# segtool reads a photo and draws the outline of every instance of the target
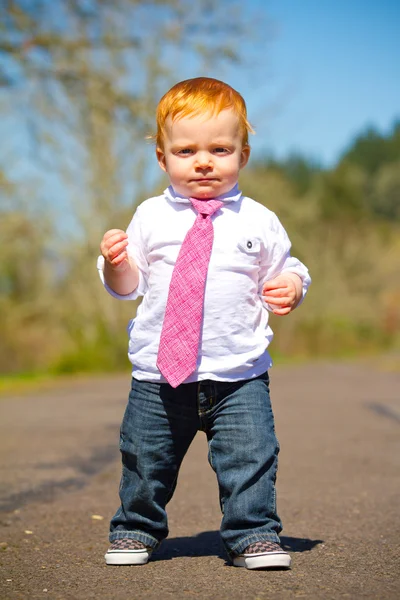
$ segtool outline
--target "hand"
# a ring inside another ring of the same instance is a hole
[[[105,260],[113,270],[117,271],[120,270],[124,270],[129,264],[128,255],[126,249],[128,245],[128,237],[125,231],[117,229],[112,229],[105,233],[100,246],[101,252]]]
[[[302,281],[299,276],[293,273],[279,275],[273,279],[266,282],[263,287],[262,294],[264,301],[273,307],[272,311],[274,314],[283,316],[289,314],[298,304],[302,296]]]

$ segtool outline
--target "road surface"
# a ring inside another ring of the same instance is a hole
[[[272,397],[281,449],[278,478],[278,509],[284,524],[282,543],[292,556],[292,571],[249,571],[229,566],[219,539],[220,512],[215,477],[208,464],[205,436],[199,433],[185,458],[175,495],[169,506],[170,536],[145,567],[106,567],[103,556],[107,547],[108,521],[118,505],[119,468],[118,433],[129,387],[129,376],[78,380],[47,391],[0,399],[0,600],[28,599],[93,600],[189,599],[254,600],[304,598],[338,599],[347,598],[400,599],[400,374],[367,365],[322,363],[292,367],[275,367],[271,372]]]

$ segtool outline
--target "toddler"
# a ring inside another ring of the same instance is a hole
[[[281,548],[278,537],[282,527],[277,511],[275,485],[279,447],[270,400],[268,371],[272,363],[267,348],[274,337],[268,323],[268,311],[285,316],[301,303],[310,282],[307,268],[290,254],[290,240],[275,214],[239,191],[238,175],[250,157],[249,134],[252,130],[242,96],[227,84],[211,78],[200,77],[178,83],[163,96],[157,108],[156,156],[161,169],[167,173],[170,184],[162,195],[150,198],[138,207],[126,232],[115,228],[104,234],[97,268],[108,292],[117,298],[128,300],[144,297],[129,327],[129,357],[132,364],[131,391],[119,434],[122,457],[121,504],[110,523],[110,546],[105,556],[107,565],[144,565],[168,533],[166,506],[174,492],[181,463],[198,429],[206,432],[210,464],[217,476],[222,514],[220,534],[233,565],[250,569],[290,568],[290,555]]]

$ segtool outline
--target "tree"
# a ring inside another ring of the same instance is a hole
[[[294,189],[300,196],[306,193],[311,186],[316,175],[322,171],[322,167],[317,162],[298,153],[292,153],[283,160],[279,160],[272,158],[263,161],[259,161],[257,165],[253,165],[253,169],[260,172],[267,171],[273,171],[281,174],[293,185]]]
[[[88,344],[96,348],[96,336],[108,331],[110,338],[116,330],[115,307],[105,294],[101,295],[94,265],[101,235],[110,225],[125,227],[133,204],[155,185],[153,166],[155,162],[143,140],[153,129],[155,104],[173,82],[199,73],[222,77],[224,66],[236,64],[246,56],[243,41],[251,28],[251,37],[264,36],[257,49],[265,56],[265,11],[257,15],[257,29],[253,28],[255,15],[234,0],[220,2],[179,0],[146,1],[142,0],[4,0],[0,5],[0,108],[4,116],[16,117],[18,122],[13,131],[18,131],[20,144],[14,151],[15,165],[10,167],[10,148],[0,158],[0,165],[16,187],[12,201],[14,205],[24,185],[23,213],[30,204],[30,218],[40,223],[39,207],[47,206],[53,210],[53,239],[48,241],[56,253],[55,276],[49,279],[58,301],[50,313],[59,315],[71,346]],[[127,308],[118,307],[123,323],[127,318]],[[2,213],[10,209],[9,197],[0,207]],[[26,146],[30,152],[29,161],[22,162],[19,157],[27,155]],[[33,176],[40,179],[40,185],[28,183]],[[39,263],[31,263],[32,274]]]
[[[13,111],[18,105],[29,123],[30,143],[41,142],[33,147],[47,168],[57,169],[63,175],[63,184],[87,194],[85,216],[81,215],[86,233],[92,222],[95,210],[98,220],[107,220],[110,215],[110,199],[132,197],[132,188],[121,183],[129,179],[135,181],[135,191],[141,190],[150,173],[143,156],[143,139],[152,129],[156,102],[169,85],[186,73],[199,73],[239,59],[240,40],[249,24],[236,2],[185,1],[91,0],[9,0],[0,9],[2,29],[0,79],[6,85],[10,99],[14,90]],[[79,213],[83,212],[82,201],[79,196]]]
[[[372,214],[384,219],[395,220],[400,219],[400,179],[399,175],[400,153],[400,122],[395,122],[390,132],[386,135],[381,134],[375,128],[370,128],[357,137],[342,158],[339,165],[339,169],[349,169],[355,168],[362,172],[365,180],[363,193],[364,199],[364,205]]]
[[[400,122],[395,122],[387,135],[380,134],[377,129],[373,127],[368,128],[366,131],[357,136],[349,148],[343,155],[341,159],[341,163],[346,163],[355,165],[367,171],[369,175],[374,175],[379,169],[382,166],[400,159]]]

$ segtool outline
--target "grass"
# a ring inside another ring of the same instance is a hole
[[[51,389],[60,385],[66,385],[93,378],[109,378],[115,376],[130,376],[130,366],[124,370],[114,370],[90,371],[65,373],[43,372],[38,372],[2,375],[0,381],[0,398],[5,396],[26,394]],[[282,354],[278,351],[272,352],[273,361],[275,366],[283,367],[323,361],[342,362],[365,364],[373,362],[374,368],[385,371],[400,372],[400,348],[395,348],[386,352],[379,351],[362,353],[358,352],[343,353],[339,355],[326,355],[312,356],[305,354],[301,354],[290,356]]]
[[[68,385],[74,383],[78,380],[86,380],[94,377],[99,378],[109,378],[115,376],[121,375],[129,377],[129,368],[128,371],[115,372],[115,371],[96,373],[85,372],[83,373],[71,373],[67,375],[61,375],[48,372],[44,373],[29,373],[6,375],[2,375],[0,381],[0,398],[3,397],[28,394],[52,389],[60,385]]]
[[[16,394],[33,391],[39,388],[51,387],[51,386],[56,384],[60,379],[48,374],[31,373],[27,374],[22,374],[2,375],[0,382],[0,396],[8,394]]]

